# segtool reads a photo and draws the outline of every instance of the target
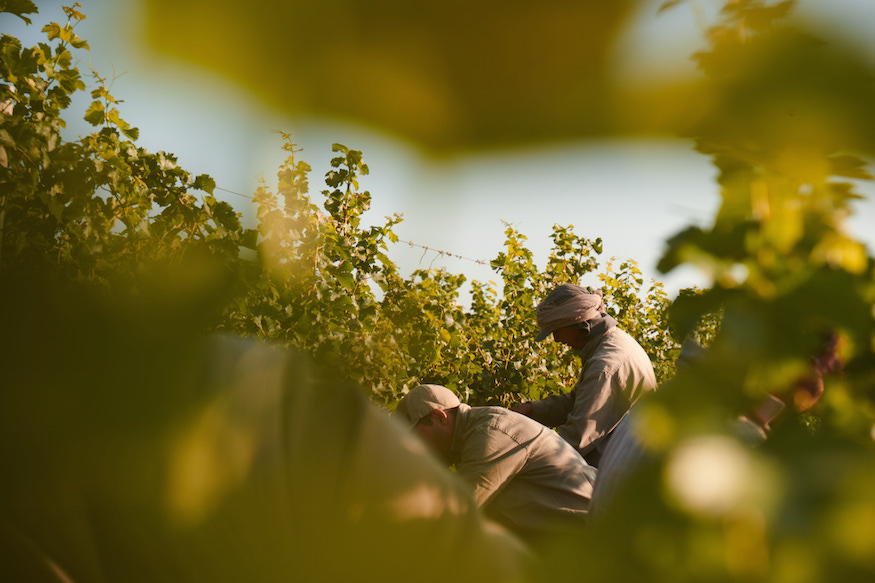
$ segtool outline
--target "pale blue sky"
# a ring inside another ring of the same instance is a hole
[[[87,18],[77,31],[91,43],[90,61],[106,77],[118,76],[112,93],[126,101],[121,107],[123,118],[141,130],[140,144],[149,149],[174,152],[185,169],[214,176],[220,188],[250,196],[263,176],[272,187],[278,165],[285,157],[275,128],[292,133],[304,151],[298,156],[313,166],[310,184],[314,193],[321,189],[334,141],[362,151],[372,173],[361,184],[374,195],[369,223],[382,223],[383,216],[402,212],[405,221],[395,229],[401,239],[486,263],[503,249],[505,221],[526,235],[539,267],[543,266],[550,249],[552,224],[573,225],[576,235],[603,239],[606,258],[636,259],[646,277],[661,280],[671,294],[690,285],[707,286],[709,282],[693,269],[682,269],[663,277],[654,269],[667,237],[690,224],[708,226],[719,202],[710,160],[692,151],[691,144],[680,140],[592,141],[508,152],[485,152],[476,156],[438,161],[425,157],[403,142],[360,128],[325,120],[296,120],[252,100],[246,93],[215,76],[174,62],[148,57],[139,41],[139,6],[137,0],[80,0]],[[656,71],[692,69],[689,55],[701,46],[700,19],[721,2],[700,0],[656,16],[656,9],[664,0],[649,0],[616,52],[616,68],[635,80]],[[800,0],[799,13],[822,26],[837,26],[875,60],[875,43],[870,31],[875,18],[875,0]],[[481,281],[498,280],[488,266],[398,243],[389,252],[405,274],[417,268],[443,268]],[[867,182],[860,191],[870,196],[850,222],[851,233],[875,247],[875,186]],[[40,10],[25,40],[36,41],[43,23],[63,20],[62,0],[36,0]],[[249,200],[218,190],[250,222],[254,214]],[[3,31],[23,35],[16,18],[0,16]],[[91,130],[70,114],[73,135]]]

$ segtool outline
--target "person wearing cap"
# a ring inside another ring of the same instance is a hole
[[[474,499],[488,517],[505,527],[536,548],[571,529],[577,528],[585,522],[596,471],[553,431],[531,419],[500,407],[472,407],[462,403],[452,391],[441,385],[425,384],[415,387],[399,401],[395,415],[414,431],[444,463],[455,467],[456,473],[472,486]]]
[[[537,321],[540,331],[535,340],[541,341],[552,334],[553,339],[578,351],[584,367],[577,383],[570,392],[548,396],[544,399],[517,404],[512,410],[532,418],[550,427],[555,427],[560,436],[573,446],[591,465],[596,466],[613,430],[643,393],[656,389],[657,383],[652,364],[647,354],[634,338],[617,326],[617,322],[608,315],[603,303],[601,290],[593,290],[572,284],[563,284],[554,289],[536,308]]]

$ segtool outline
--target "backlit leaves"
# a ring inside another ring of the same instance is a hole
[[[504,249],[490,263],[499,282],[473,282],[470,308],[458,303],[464,276],[426,268],[403,278],[390,258],[398,214],[372,226],[365,221],[372,197],[361,185],[369,171],[361,152],[335,143],[320,200],[310,199],[308,165],[287,133],[281,132],[288,157],[278,170],[275,192],[265,184],[254,192],[258,226],[245,230],[232,206],[215,198],[216,183],[207,175],[192,176],[170,152],[152,153],[136,145],[136,131],[123,120],[119,103],[98,75],[85,116],[95,131],[75,141],[61,140],[62,112],[84,85],[72,64],[77,42],[70,27],[82,15],[72,8],[67,25],[49,25],[49,42],[28,48],[5,34],[0,41],[0,121],[0,279],[22,297],[33,290],[15,285],[37,272],[57,272],[59,280],[84,282],[112,307],[101,313],[153,339],[153,349],[177,353],[177,338],[163,338],[170,321],[191,320],[200,332],[221,329],[289,345],[309,353],[341,377],[355,380],[372,399],[390,408],[412,385],[429,381],[450,386],[472,404],[505,405],[561,392],[575,383],[581,365],[555,342],[535,343],[534,305],[557,283],[599,280],[608,311],[645,347],[661,380],[674,378],[643,406],[640,424],[649,453],[668,456],[635,476],[630,499],[608,521],[550,545],[539,576],[558,581],[583,572],[598,581],[870,581],[873,573],[872,474],[875,367],[875,270],[866,250],[844,226],[857,192],[852,181],[872,178],[863,158],[871,149],[871,88],[860,79],[860,61],[799,34],[778,21],[789,6],[737,0],[711,34],[711,51],[699,55],[710,98],[687,129],[717,168],[721,206],[711,225],[687,228],[670,239],[659,269],[693,265],[713,277],[710,290],[685,290],[671,303],[659,283],[646,285],[634,260],[601,260],[602,240],[575,235],[572,226],[554,226],[548,264],[540,270],[523,234],[508,225]],[[845,375],[830,380],[820,406],[808,417],[785,420],[758,449],[739,446],[727,425],[772,391],[795,403],[793,388],[827,331],[841,331]],[[167,403],[158,354],[119,354],[97,362],[121,380],[114,407],[91,407],[95,411],[133,411],[122,418],[147,425],[141,410]],[[24,317],[15,332],[38,348],[53,340],[52,328],[65,318],[106,345],[99,318],[83,317],[60,304],[54,313]],[[673,363],[685,336],[710,347],[697,365],[676,375]],[[86,360],[76,351],[46,373],[53,380]],[[347,89],[357,69],[319,72]],[[134,321],[135,305],[159,305],[155,321]],[[211,502],[195,486],[181,503],[193,509]],[[74,397],[61,403],[38,401],[47,408],[76,406]],[[104,428],[88,418],[81,426]]]
[[[3,124],[0,134],[6,159],[0,179],[4,192],[0,268],[1,273],[26,272],[54,264],[71,277],[100,284],[156,260],[180,259],[202,245],[234,262],[245,235],[236,213],[225,204],[207,200],[201,205],[187,191],[195,187],[209,193],[216,186],[209,176],[194,177],[177,166],[172,156],[161,152],[153,154],[135,145],[139,130],[126,123],[99,74],[93,74],[98,86],[90,92],[94,100],[83,116],[96,130],[74,142],[63,142],[58,131],[66,125],[61,112],[71,104],[71,95],[86,88],[69,49],[87,49],[87,44],[73,33],[74,24],[84,18],[75,5],[66,10],[68,22],[64,25],[53,23],[43,29],[49,42],[23,49],[18,40],[4,35],[2,42],[2,75],[14,85],[3,85]]]
[[[10,13],[16,15],[28,24],[32,23],[31,19],[24,15],[38,12],[36,4],[30,0],[3,0],[0,3],[0,11]]]

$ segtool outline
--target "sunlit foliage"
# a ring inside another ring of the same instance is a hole
[[[173,451],[175,486],[168,502],[185,521],[204,521],[254,462],[245,436],[207,416],[195,427],[183,424],[201,398],[190,385],[192,348],[206,334],[221,330],[284,344],[305,352],[338,383],[352,381],[374,401],[389,408],[410,385],[424,380],[453,386],[470,404],[507,404],[569,388],[579,365],[552,344],[534,345],[534,306],[552,285],[595,274],[602,283],[609,312],[648,350],[661,379],[674,379],[635,409],[651,461],[637,471],[608,518],[550,546],[547,559],[529,574],[533,580],[584,576],[601,581],[870,581],[875,573],[875,429],[875,269],[865,247],[845,229],[858,181],[870,179],[864,159],[874,153],[872,66],[835,42],[825,43],[791,24],[792,2],[730,1],[708,35],[709,47],[696,56],[703,76],[679,128],[716,164],[721,205],[712,226],[688,228],[669,240],[661,270],[691,263],[712,276],[713,286],[668,299],[657,282],[646,288],[634,260],[599,261],[602,241],[575,235],[571,227],[555,226],[553,251],[542,271],[535,265],[524,235],[508,227],[505,248],[491,263],[502,285],[475,283],[470,309],[457,303],[463,276],[424,269],[405,279],[388,256],[398,216],[372,227],[363,220],[372,196],[358,182],[369,170],[360,152],[338,144],[319,200],[309,194],[309,168],[287,135],[288,160],[280,167],[275,193],[266,184],[255,193],[259,228],[245,230],[233,208],[212,196],[213,180],[181,170],[171,154],[138,148],[136,131],[120,117],[118,102],[97,73],[85,117],[95,131],[73,142],[60,138],[71,95],[86,87],[72,54],[88,46],[73,30],[83,16],[76,6],[66,9],[67,23],[45,26],[46,42],[28,48],[7,34],[0,41],[0,305],[3,311],[2,361],[3,491],[7,516],[52,540],[78,541],[64,552],[88,562],[88,536],[58,528],[60,516],[33,511],[48,499],[68,513],[100,513],[104,500],[124,501],[127,509],[149,496],[161,476],[141,458]],[[823,399],[804,416],[794,415],[794,387],[828,336],[837,335],[845,372],[827,379]],[[734,421],[771,393],[785,396],[789,408],[760,446],[751,448],[733,433]],[[672,364],[686,335],[710,347],[701,360],[675,376]],[[229,465],[216,463],[216,450],[202,448],[204,434],[227,438]],[[36,6],[23,0],[3,5],[26,21]],[[185,478],[195,462],[205,468],[201,484]],[[344,550],[370,548],[346,539]]]

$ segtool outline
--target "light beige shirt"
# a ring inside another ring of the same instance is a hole
[[[527,417],[500,407],[472,407],[462,404],[457,415],[451,454],[457,473],[473,486],[474,498],[488,516],[516,533],[525,540],[536,542],[571,525],[581,524],[586,517],[596,471],[567,443],[554,431]]]
[[[645,391],[655,390],[657,384],[652,365],[647,354],[634,338],[618,327],[612,327],[603,334],[589,339],[580,352],[583,368],[578,382],[570,392],[550,396],[544,399],[532,402],[534,419],[550,427],[556,427],[558,433],[582,455],[599,454],[603,449],[606,438]]]

